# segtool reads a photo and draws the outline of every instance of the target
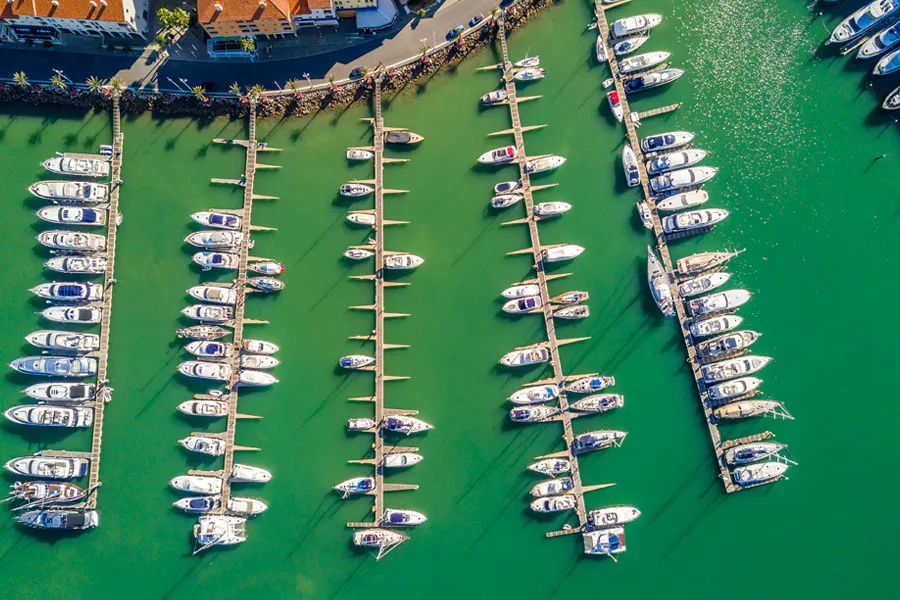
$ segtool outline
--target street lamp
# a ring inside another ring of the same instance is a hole
[[[64,74],[62,70],[56,69],[52,69],[52,71],[58,75],[66,82],[70,84],[74,83],[70,79]]]
[[[304,78],[307,82],[310,89],[312,86],[310,75],[307,71],[302,74],[302,78]]]
[[[179,85],[170,77],[167,77],[167,80],[174,85],[177,90],[178,88],[178,91],[183,91]]]
[[[186,90],[190,91],[191,88],[190,87],[186,79],[184,78],[179,78],[179,81],[183,84],[184,84]]]

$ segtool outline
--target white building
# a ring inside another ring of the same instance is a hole
[[[60,33],[90,36],[132,39],[142,38],[147,27],[148,0],[0,0],[0,17],[8,27],[13,37],[19,40],[58,40]]]
[[[332,0],[293,0],[291,13],[296,28],[319,26],[334,26],[338,25],[338,20]]]

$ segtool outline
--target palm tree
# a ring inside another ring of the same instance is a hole
[[[234,82],[229,88],[230,91],[237,96],[240,97],[242,96],[241,88],[237,82]]]
[[[62,76],[58,73],[56,73],[50,78],[50,82],[52,86],[57,88],[61,90],[65,90],[68,86]]]
[[[257,99],[261,98],[266,89],[260,84],[255,84],[250,88],[249,93],[252,96]]]
[[[420,53],[421,51],[420,61],[427,64],[429,60],[427,55],[429,50],[428,46],[424,44],[419,46]]]
[[[249,54],[253,54],[256,48],[256,43],[253,38],[245,37],[240,38],[240,44],[241,48],[245,53]]]
[[[335,78],[333,74],[329,73],[326,78],[330,88],[334,90],[334,84]]]
[[[109,84],[113,91],[117,92],[121,91],[123,87],[123,83],[121,81],[114,77],[114,78],[110,80]]]
[[[206,102],[207,99],[205,95],[205,88],[201,85],[195,85],[191,89],[197,99],[202,102]]]
[[[22,87],[27,87],[28,85],[27,75],[24,71],[20,71],[13,74],[13,79],[14,83]]]
[[[104,85],[105,81],[95,76],[92,76],[86,80],[87,87],[93,92],[98,92]]]

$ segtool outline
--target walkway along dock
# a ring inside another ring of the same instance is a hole
[[[552,185],[531,186],[530,176],[525,167],[526,161],[535,157],[527,157],[524,140],[524,132],[541,128],[545,125],[522,126],[519,110],[519,102],[515,81],[511,75],[513,68],[509,55],[504,21],[500,18],[498,36],[502,51],[504,81],[512,128],[496,134],[510,134],[514,136],[521,186],[517,193],[523,194],[526,217],[506,224],[527,224],[531,242],[530,248],[508,253],[512,255],[521,254],[531,254],[537,278],[520,283],[536,284],[540,287],[541,309],[548,341],[538,345],[546,348],[550,354],[550,364],[553,370],[553,379],[532,384],[557,383],[560,389],[558,399],[560,412],[555,419],[562,423],[564,440],[567,450],[538,458],[561,457],[568,459],[571,465],[572,492],[577,500],[575,510],[579,525],[547,533],[547,537],[587,532],[591,529],[584,497],[585,492],[606,487],[613,484],[585,486],[581,476],[578,457],[573,450],[572,443],[575,438],[571,421],[583,413],[570,413],[565,383],[583,376],[565,376],[559,353],[560,346],[590,339],[586,337],[567,339],[558,339],[553,315],[554,307],[551,303],[548,288],[548,281],[568,274],[547,275],[544,269],[542,252],[547,246],[543,245],[539,237],[538,220],[534,215],[533,192]]]
[[[676,275],[663,228],[656,206],[656,200],[649,187],[649,178],[636,129],[642,118],[670,112],[680,107],[682,103],[674,104],[643,112],[632,111],[619,70],[618,58],[611,48],[606,10],[618,5],[604,5],[598,0],[594,4],[598,33],[604,47],[623,113],[623,119],[627,132],[627,141],[636,155],[642,193],[652,216],[653,231],[663,267],[667,274],[681,334],[688,356],[688,360],[698,391],[716,458],[717,467],[726,492],[732,493],[755,485],[741,486],[734,483],[725,458],[725,451],[737,444],[723,441],[713,412],[716,405],[710,400],[701,370],[701,365],[690,329],[691,319],[687,314],[685,300],[679,295]],[[758,441],[754,435],[737,442]]]
[[[408,131],[404,128],[385,127],[382,114],[381,82],[380,74],[373,77],[374,91],[373,100],[375,117],[363,119],[371,122],[373,135],[373,146],[364,149],[374,154],[374,179],[357,183],[374,185],[374,212],[375,222],[373,226],[374,237],[367,246],[357,246],[374,252],[375,268],[373,275],[350,276],[353,279],[374,282],[374,301],[372,305],[351,306],[350,309],[374,311],[375,327],[370,335],[353,336],[349,339],[375,342],[374,364],[358,369],[374,372],[374,394],[370,397],[353,397],[351,401],[370,402],[374,404],[374,428],[366,431],[374,435],[373,447],[374,457],[370,459],[352,460],[348,462],[371,465],[373,469],[374,488],[366,493],[374,498],[372,521],[347,522],[349,528],[364,528],[373,534],[386,533],[380,528],[390,525],[383,522],[385,507],[384,492],[418,489],[419,485],[384,483],[384,460],[386,454],[394,452],[416,452],[419,448],[412,447],[386,446],[384,425],[386,417],[417,415],[416,410],[385,409],[385,382],[410,379],[407,376],[385,375],[385,350],[409,347],[401,344],[385,343],[385,319],[411,316],[404,313],[386,313],[385,300],[385,288],[410,285],[404,282],[385,281],[385,257],[397,253],[385,250],[384,229],[387,225],[403,224],[407,222],[384,220],[384,199],[386,194],[401,193],[407,191],[385,189],[383,168],[386,163],[403,163],[405,159],[388,158],[384,156],[386,134],[391,131]],[[397,532],[388,532],[393,539],[378,547],[377,559],[381,558],[409,537]]]

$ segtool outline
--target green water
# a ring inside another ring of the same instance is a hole
[[[263,449],[240,460],[272,469],[273,481],[246,493],[265,499],[272,508],[251,523],[246,544],[191,558],[191,519],[173,510],[167,480],[187,469],[218,464],[186,457],[174,440],[206,427],[177,416],[173,407],[207,385],[188,386],[174,369],[186,356],[172,340],[187,287],[211,278],[189,267],[189,212],[240,205],[240,192],[208,185],[209,177],[237,177],[244,163],[240,149],[211,146],[211,137],[241,137],[242,122],[135,119],[124,122],[126,141],[110,374],[117,393],[105,416],[100,529],[63,539],[25,532],[5,518],[0,525],[0,597],[161,598],[566,597],[603,594],[641,597],[885,598],[898,581],[891,548],[898,526],[892,470],[898,410],[887,377],[898,326],[887,300],[897,295],[897,133],[845,60],[812,54],[826,33],[800,3],[643,0],[617,14],[657,11],[666,16],[647,49],[667,49],[688,74],[669,89],[634,100],[637,110],[684,100],[676,114],[647,120],[642,135],[680,128],[693,131],[721,172],[707,187],[715,204],[733,211],[727,223],[705,236],[673,245],[675,257],[703,249],[748,248],[732,265],[732,282],[756,293],[742,312],[748,326],[765,334],[754,350],[777,359],[762,375],[768,396],[786,401],[796,422],[755,421],[722,429],[727,437],[774,430],[800,463],[785,482],[726,498],[715,476],[710,444],[674,325],[655,313],[644,286],[645,234],[634,217],[635,192],[625,190],[618,162],[623,129],[609,118],[600,83],[608,73],[590,61],[595,35],[582,32],[590,10],[571,0],[547,13],[510,40],[513,55],[540,54],[549,77],[532,88],[545,97],[521,108],[525,122],[551,126],[527,135],[529,153],[559,153],[569,158],[541,199],[571,201],[574,211],[541,229],[543,241],[581,243],[588,251],[565,270],[576,274],[552,290],[587,289],[592,295],[590,320],[559,327],[566,336],[591,335],[591,340],[561,350],[566,372],[599,370],[616,376],[627,405],[613,414],[576,421],[576,431],[613,426],[631,432],[623,446],[582,460],[584,481],[618,485],[588,496],[588,505],[637,504],[644,516],[627,528],[628,550],[617,563],[583,557],[577,535],[546,541],[542,534],[565,523],[564,515],[541,520],[527,513],[526,491],[536,480],[523,471],[531,457],[561,448],[559,425],[509,427],[502,397],[546,371],[509,375],[492,367],[505,350],[541,339],[541,320],[499,317],[498,291],[529,274],[528,259],[503,254],[527,246],[527,233],[485,210],[491,184],[514,175],[473,169],[474,157],[499,143],[483,135],[509,126],[505,110],[479,111],[475,98],[494,87],[495,75],[471,71],[494,60],[489,52],[394,99],[384,114],[388,125],[406,125],[428,137],[406,165],[388,166],[387,185],[414,191],[388,200],[387,217],[412,223],[387,230],[388,248],[419,253],[427,262],[388,295],[388,310],[414,316],[388,322],[388,341],[412,346],[389,353],[388,372],[413,379],[388,385],[389,407],[417,409],[437,429],[407,442],[420,447],[426,461],[390,481],[420,483],[420,490],[390,495],[388,505],[423,510],[431,520],[381,563],[353,548],[344,522],[366,519],[369,500],[339,501],[329,486],[365,471],[345,461],[366,456],[368,439],[344,434],[344,420],[370,410],[345,398],[372,393],[369,377],[335,372],[337,357],[367,348],[346,338],[372,329],[371,315],[346,311],[347,305],[371,303],[371,285],[346,279],[367,267],[344,263],[339,254],[366,235],[347,226],[335,187],[351,177],[369,177],[368,166],[347,166],[342,149],[369,142],[365,107],[305,120],[261,122],[258,135],[285,152],[265,159],[285,168],[258,176],[256,190],[282,199],[255,205],[254,222],[280,231],[257,234],[254,252],[286,263],[284,293],[250,300],[247,315],[272,321],[247,333],[280,344],[279,386],[242,395],[241,410],[265,419],[238,423],[238,443]],[[45,278],[26,186],[44,175],[37,163],[58,149],[90,151],[110,139],[109,115],[17,112],[0,112],[2,309],[0,340],[4,361],[26,353],[22,336],[41,327],[26,289]],[[89,435],[36,432],[2,424],[0,457],[28,454],[42,448],[87,448]],[[0,382],[5,407],[18,402],[25,379],[8,374]],[[832,27],[841,11],[821,19]]]

